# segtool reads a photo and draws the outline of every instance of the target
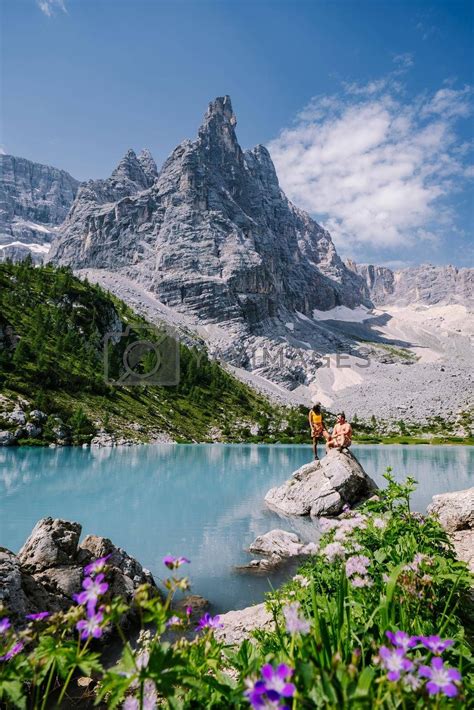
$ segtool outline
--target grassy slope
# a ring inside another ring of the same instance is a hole
[[[96,430],[102,429],[145,442],[159,432],[168,433],[174,440],[203,441],[211,438],[230,441],[282,439],[278,431],[282,428],[286,440],[306,438],[306,411],[276,408],[263,397],[229,374],[216,362],[210,361],[205,354],[180,345],[180,383],[174,387],[151,386],[115,387],[104,382],[103,336],[108,332],[132,328],[128,341],[143,337],[156,338],[155,331],[123,303],[97,286],[77,280],[68,269],[49,266],[34,268],[27,264],[8,264],[0,264],[0,336],[0,388],[10,401],[20,397],[49,414],[58,414],[72,429],[75,443],[88,440]],[[112,347],[109,360],[113,371],[121,361],[125,344],[122,340]]]

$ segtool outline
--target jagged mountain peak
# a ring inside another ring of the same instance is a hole
[[[236,117],[233,111],[231,101],[229,96],[215,98],[209,105],[198,133],[198,141],[203,148],[209,151],[211,160],[218,163],[222,163],[228,160],[230,156],[242,162],[242,152],[237,139],[235,131],[235,127],[237,123]]]
[[[291,204],[282,191],[268,150],[261,144],[243,154],[235,133],[236,119],[229,96],[222,96],[210,103],[196,140],[184,141],[169,155],[151,189],[136,189],[137,180],[124,186],[109,180],[98,186],[100,196],[95,205],[90,200],[72,211],[51,251],[52,260],[74,266],[120,269],[156,293],[163,302],[207,322],[238,322],[250,330],[259,329],[267,319],[284,319],[298,312],[311,317],[314,309],[327,309],[339,304],[351,306],[367,301],[365,281],[346,268],[336,253],[329,234],[305,213]],[[121,171],[144,171],[140,159],[129,152],[121,163]]]
[[[145,189],[149,186],[149,179],[145,172],[141,162],[139,160],[134,150],[129,148],[114,170],[111,175],[111,179],[120,182],[129,180],[135,183]]]
[[[156,163],[149,149],[143,149],[137,157],[140,164],[143,170],[148,177],[153,180],[158,176],[158,171]]]

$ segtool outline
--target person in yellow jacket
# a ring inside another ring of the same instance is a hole
[[[317,448],[319,439],[324,438],[327,442],[329,439],[329,434],[324,424],[320,403],[316,403],[309,412],[308,416],[312,439],[313,441],[313,451],[315,460],[319,460]]]

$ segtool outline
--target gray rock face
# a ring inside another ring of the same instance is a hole
[[[362,276],[365,280],[372,300],[376,306],[393,305],[404,306],[416,304],[431,305],[443,305],[459,303],[470,307],[474,306],[474,268],[457,268],[451,265],[443,266],[435,266],[427,264],[395,271],[385,267],[372,265],[358,265],[351,261],[347,261],[348,266],[356,273]]]
[[[327,309],[339,304],[354,306],[368,298],[364,280],[345,266],[336,253],[329,234],[305,213],[293,206],[282,192],[268,151],[262,145],[244,153],[238,144],[235,132],[236,121],[229,97],[222,97],[211,103],[196,140],[183,142],[172,152],[156,180],[149,154],[137,157],[130,151],[108,180],[89,182],[80,189],[72,209],[53,244],[50,257],[53,262],[81,268],[97,267],[118,270],[144,284],[166,304],[208,323],[240,322],[253,331],[264,321],[277,317],[287,309],[311,315],[313,309]]]
[[[437,515],[442,525],[449,534],[458,558],[466,563],[474,574],[474,486],[473,488],[433,496],[432,501],[427,510],[431,514]]]
[[[270,554],[275,553],[282,557],[289,557],[300,554],[304,546],[296,534],[282,530],[276,529],[257,537],[249,547],[249,551],[264,554]]]
[[[18,553],[19,562],[26,571],[33,572],[38,572],[54,566],[71,564],[71,561],[77,550],[81,529],[80,524],[51,518],[44,518],[37,523],[29,537]]]
[[[73,178],[65,171],[9,155],[0,155],[0,262],[8,257],[15,259],[23,258],[30,253],[35,261],[40,261],[48,251],[51,239],[58,225],[62,223],[68,212],[77,192],[79,182]]]
[[[229,644],[239,644],[245,639],[251,637],[252,632],[258,629],[265,629],[269,631],[274,630],[274,623],[272,615],[265,607],[265,603],[259,604],[235,611],[230,611],[220,616],[220,621],[224,627],[215,630],[214,635],[218,640],[222,640]]]
[[[9,431],[3,430],[5,431],[0,431],[0,447],[8,446],[12,445],[16,442],[18,437],[17,437],[15,433]]]
[[[444,528],[449,532],[454,532],[460,530],[474,529],[474,487],[464,490],[441,494],[433,496],[432,502],[428,507],[428,512],[432,514],[436,514]]]
[[[286,481],[282,486],[270,489],[264,498],[268,506],[288,515],[334,516],[342,512],[344,504],[353,505],[362,501],[371,495],[378,487],[365,472],[355,457],[348,452],[344,453],[332,450],[320,461],[315,461],[307,464],[298,469],[290,480]]]
[[[107,538],[90,535],[79,545],[81,524],[50,518],[44,518],[38,522],[17,556],[4,548],[0,548],[0,598],[16,620],[23,623],[25,614],[46,610],[53,612],[67,609],[72,603],[73,594],[80,591],[84,573],[82,568],[94,560],[109,554],[107,579],[111,596],[120,596],[130,603],[138,586],[147,583],[156,588],[152,575],[122,549],[117,547]]]

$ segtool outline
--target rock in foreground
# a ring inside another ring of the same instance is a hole
[[[338,515],[346,504],[352,506],[361,502],[369,497],[377,488],[376,484],[366,473],[356,458],[349,452],[330,451],[321,461],[314,461],[303,466],[294,473],[291,479],[285,482],[282,486],[270,489],[265,497],[266,504],[272,508],[287,515],[333,516]]]
[[[152,575],[122,549],[116,546],[107,538],[89,535],[79,545],[79,540],[82,528],[80,524],[52,518],[44,518],[38,522],[17,556],[4,548],[0,548],[0,600],[8,609],[11,615],[21,623],[27,614],[45,611],[55,612],[68,609],[73,602],[72,595],[80,591],[83,577],[83,567],[96,559],[109,555],[107,579],[111,594],[131,603],[136,587],[147,582],[156,588]]]
[[[260,603],[240,610],[230,611],[220,616],[220,621],[223,627],[215,630],[214,634],[217,639],[225,641],[228,644],[239,644],[245,639],[249,638],[256,629],[274,630],[274,621],[271,612],[267,610],[264,603]]]
[[[467,489],[433,496],[432,502],[428,507],[428,513],[437,515],[441,524],[449,534],[457,555],[459,559],[467,563],[470,569],[474,574],[474,487]]]

